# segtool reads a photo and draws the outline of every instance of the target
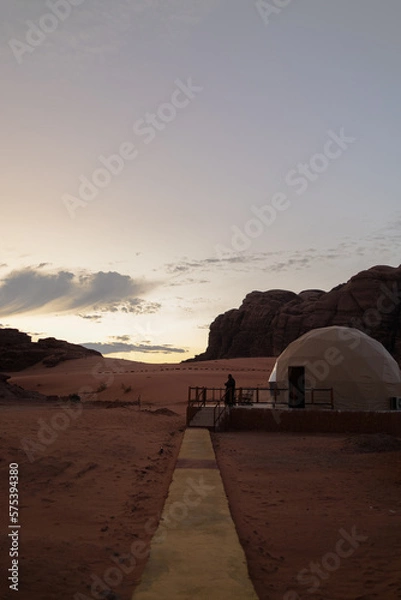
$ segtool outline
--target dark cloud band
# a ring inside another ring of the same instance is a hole
[[[188,351],[186,349],[174,347],[168,344],[162,345],[157,345],[135,344],[119,342],[113,342],[111,343],[88,343],[80,344],[87,348],[99,351],[104,355],[108,354],[126,352],[126,353],[133,352],[150,354],[149,353],[167,354],[176,353],[184,353]]]
[[[117,272],[83,272],[77,273],[61,270],[57,272],[45,272],[41,269],[29,268],[12,272],[2,279],[0,283],[0,316],[13,315],[36,311],[42,313],[83,311],[88,310],[99,312],[115,312],[138,313],[155,312],[160,308],[159,304],[145,302],[140,296],[155,287],[154,283],[146,282],[141,279],[136,280],[127,275],[123,275]]]

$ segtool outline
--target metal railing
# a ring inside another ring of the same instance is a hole
[[[264,405],[269,408],[288,407],[288,396],[289,388],[265,387],[267,388],[255,387],[240,387],[235,389],[234,401],[235,405],[243,406]],[[188,404],[191,406],[196,406],[200,407],[208,405],[215,405],[217,410],[217,404],[224,403],[226,392],[226,388],[210,388],[197,386],[188,388]],[[319,407],[334,408],[334,401],[333,388],[305,388],[305,407]]]
[[[305,407],[311,406],[316,407],[326,407],[332,409],[334,408],[334,397],[333,388],[305,388]],[[277,406],[289,406],[288,396],[289,388],[269,388],[269,391],[272,397],[273,409]]]
[[[191,387],[188,387],[188,404],[195,406],[204,406],[207,404],[214,404],[217,402],[223,402],[226,391],[224,388]]]

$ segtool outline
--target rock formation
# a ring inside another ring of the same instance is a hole
[[[27,334],[15,329],[0,328],[0,371],[9,372],[21,370],[31,366],[41,361],[48,367],[54,366],[61,362],[66,360],[82,358],[86,356],[95,355],[102,356],[99,352],[85,348],[81,346],[52,338],[39,339],[38,342],[32,342],[31,337]]]
[[[240,308],[231,310],[217,317],[210,327],[208,349],[202,354],[197,356],[195,360],[209,360],[213,359],[258,356],[277,356],[294,340],[311,329],[333,325],[356,327],[381,342],[397,360],[401,362],[401,266],[396,268],[378,265],[359,273],[351,278],[347,283],[339,285],[328,292],[320,290],[306,290],[296,294],[286,290],[254,291],[247,295]]]
[[[57,397],[49,397],[33,391],[28,391],[17,385],[8,383],[8,379],[10,379],[10,376],[0,373],[0,405],[7,404],[11,401],[37,401],[41,402],[46,401],[53,400]]]

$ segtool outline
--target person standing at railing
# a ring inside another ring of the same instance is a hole
[[[225,384],[226,390],[225,396],[225,400],[224,400],[226,405],[230,406],[234,405],[235,401],[235,388],[236,384],[235,380],[231,374],[229,374],[227,380]]]

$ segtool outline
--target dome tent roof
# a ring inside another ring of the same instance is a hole
[[[278,388],[288,388],[288,366],[305,366],[305,387],[322,388],[334,388],[334,408],[348,410],[386,410],[390,408],[389,397],[401,395],[401,372],[397,363],[381,343],[356,328],[330,326],[311,330],[291,343],[278,357],[269,381],[275,381]]]

